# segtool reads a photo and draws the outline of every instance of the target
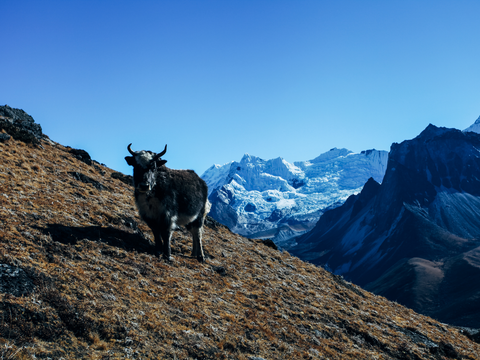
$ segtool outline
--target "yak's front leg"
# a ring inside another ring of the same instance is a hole
[[[155,244],[153,245],[155,246],[154,253],[156,256],[160,256],[163,250],[163,245],[160,229],[152,227],[151,226],[154,237]]]

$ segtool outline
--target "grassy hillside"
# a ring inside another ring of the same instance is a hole
[[[191,257],[191,235],[181,229],[174,233],[172,246],[174,262],[167,262],[152,255],[152,234],[138,216],[133,199],[133,189],[110,169],[94,162],[90,165],[82,161],[82,154],[50,141],[41,140],[39,145],[26,144],[11,138],[0,144],[0,358],[41,359],[121,359],[125,358],[194,359],[444,359],[453,358],[480,359],[480,346],[461,331],[367,292],[322,269],[267,246],[263,242],[247,239],[210,220],[203,236],[207,260],[203,265]]]

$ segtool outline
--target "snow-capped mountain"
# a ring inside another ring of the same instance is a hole
[[[467,132],[471,132],[480,133],[480,115],[479,118],[469,127],[462,131]]]
[[[298,244],[288,251],[301,258],[323,266],[372,292],[388,297],[420,312],[450,323],[476,327],[480,320],[480,285],[478,281],[480,274],[480,135],[473,132],[466,132],[429,125],[417,138],[392,145],[389,155],[388,165],[382,184],[370,179],[359,194],[349,197],[343,205],[324,213],[313,230],[296,239]]]
[[[212,205],[210,215],[218,221],[226,225],[233,231],[242,235],[254,238],[273,238],[276,243],[282,246],[287,246],[291,238],[300,235],[313,228],[321,215],[326,208],[340,205],[351,195],[359,192],[367,180],[372,176],[378,183],[382,181],[386,168],[388,152],[384,151],[370,150],[354,153],[346,149],[335,148],[309,161],[303,161],[292,164],[281,158],[266,160],[245,154],[239,163],[235,161],[222,166],[215,165],[208,169],[202,176],[209,186],[209,198]]]

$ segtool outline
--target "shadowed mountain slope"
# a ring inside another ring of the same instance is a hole
[[[343,206],[325,213],[311,232],[298,239],[298,246],[291,251],[302,258],[324,266],[375,293],[383,295],[423,313],[453,324],[467,326],[477,326],[480,322],[480,284],[478,280],[480,267],[480,135],[453,129],[438,128],[430,124],[417,138],[392,145],[385,177],[381,185],[370,179],[365,185],[361,193],[348,199]]]
[[[0,353],[3,358],[122,359],[127,358],[190,359],[435,359],[457,358],[479,359],[480,348],[474,333],[443,324],[363,290],[320,268],[266,246],[262,241],[245,239],[208,218],[203,240],[208,261],[203,265],[191,257],[191,236],[181,228],[174,233],[172,246],[174,261],[167,262],[152,255],[151,234],[148,228],[138,217],[133,200],[133,190],[123,176],[93,161],[89,165],[78,157],[78,152],[44,138],[36,145],[19,141],[13,136],[0,143],[0,299]]]

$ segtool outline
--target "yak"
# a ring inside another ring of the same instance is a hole
[[[167,161],[161,158],[166,153],[167,147],[160,153],[142,150],[138,151],[133,151],[130,143],[126,148],[132,156],[125,157],[126,162],[133,167],[133,179],[135,202],[140,215],[153,232],[155,241],[155,249],[156,255],[162,254],[164,259],[171,260],[171,236],[174,229],[178,226],[184,225],[193,236],[193,245],[192,256],[196,257],[198,261],[203,262],[205,258],[202,243],[202,236],[204,221],[211,205],[208,199],[208,186],[193,170],[174,170],[165,166]]]

